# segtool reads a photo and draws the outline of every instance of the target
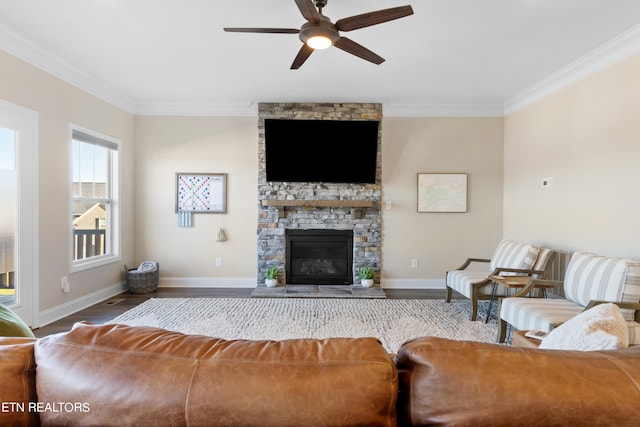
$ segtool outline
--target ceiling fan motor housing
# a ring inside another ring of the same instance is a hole
[[[312,37],[324,37],[330,39],[333,45],[340,37],[339,33],[334,24],[327,20],[322,20],[316,23],[310,22],[305,23],[301,28],[299,33],[299,37],[302,42],[306,43]]]

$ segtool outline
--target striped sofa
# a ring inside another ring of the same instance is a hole
[[[498,245],[491,259],[475,258],[468,258],[458,269],[446,272],[446,303],[451,301],[453,290],[471,300],[471,309],[470,320],[476,320],[478,305],[478,301],[490,299],[493,286],[489,276],[494,275],[531,275],[537,278],[544,278],[545,271],[548,264],[555,252],[550,249],[537,247],[529,244],[519,243],[504,238]],[[499,287],[497,296],[505,296],[505,288]]]
[[[502,343],[505,339],[508,325],[512,325],[517,330],[538,330],[547,332],[580,313],[595,302],[599,301],[622,303],[632,306],[640,301],[640,261],[607,257],[585,252],[575,252],[567,267],[563,284],[565,299],[506,298],[501,301],[498,341]],[[640,323],[635,321],[637,313],[633,308],[622,308],[622,313],[629,326],[630,344],[640,344]]]

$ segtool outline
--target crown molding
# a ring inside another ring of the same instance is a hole
[[[247,104],[206,104],[184,103],[150,103],[146,104],[140,103],[136,104],[135,110],[135,114],[145,116],[222,116],[245,117],[247,116],[258,117],[258,103],[252,102]]]
[[[129,113],[134,113],[134,102],[108,85],[94,78],[63,60],[50,54],[16,33],[6,28],[0,27],[0,49],[52,75]]]
[[[419,104],[397,103],[383,103],[383,115],[386,117],[502,117],[504,114],[502,105],[496,104]]]
[[[258,103],[253,102],[248,104],[218,104],[162,103],[136,104],[134,114],[144,116],[219,116],[242,117],[258,117]],[[443,104],[439,105],[433,104],[428,105],[422,104],[395,104],[383,104],[383,116],[388,117],[502,117],[504,114],[502,105],[455,105]]]
[[[529,106],[549,96],[575,84],[599,72],[640,52],[640,25],[636,25],[613,39],[570,64],[562,68],[540,81],[513,96],[504,103],[504,113],[507,115]]]

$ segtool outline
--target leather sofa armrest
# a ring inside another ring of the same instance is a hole
[[[5,337],[0,337],[0,402],[3,406],[0,412],[0,426],[39,426],[39,414],[30,406],[37,402],[35,378],[36,372],[36,365],[34,355],[35,338]]]

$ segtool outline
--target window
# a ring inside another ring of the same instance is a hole
[[[39,326],[38,315],[38,291],[39,275],[38,238],[39,234],[38,191],[38,113],[18,105],[0,100],[0,302],[8,306],[30,326],[35,327]]]
[[[17,205],[17,197],[16,190],[17,186],[16,150],[16,130],[0,127],[0,303],[10,306],[16,304],[15,281],[15,245],[16,229],[15,225]]]
[[[119,171],[118,167],[119,141],[72,125],[71,130],[72,174],[72,201],[72,239],[71,270],[76,271],[112,262],[120,259],[119,236],[119,224],[118,183]]]

